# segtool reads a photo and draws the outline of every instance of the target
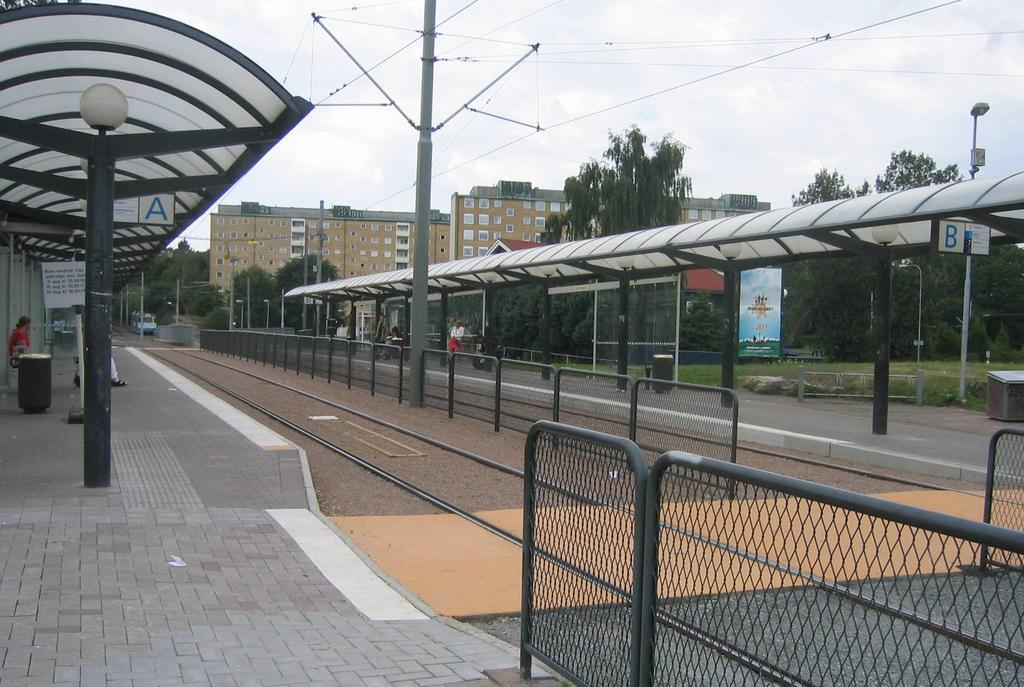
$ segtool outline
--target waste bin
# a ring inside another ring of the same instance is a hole
[[[19,407],[27,413],[38,413],[43,412],[51,406],[51,356],[47,354],[30,354],[21,355],[18,361],[18,397]]]
[[[990,418],[1006,421],[1024,421],[1024,371],[991,371],[987,373],[988,382],[987,397],[987,413]]]
[[[652,356],[652,378],[664,380],[672,380],[673,376],[674,362],[673,356],[668,354],[657,354]],[[660,384],[655,382],[652,385],[656,393],[665,393],[670,390],[671,386],[667,384]]]

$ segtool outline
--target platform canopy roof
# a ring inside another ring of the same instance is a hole
[[[109,135],[111,153],[116,159],[115,198],[124,199],[173,193],[173,224],[142,224],[137,219],[114,225],[114,282],[120,285],[205,211],[310,111],[310,103],[289,93],[257,65],[229,45],[187,25],[150,13],[116,6],[85,4],[51,4],[0,12],[0,234],[6,242],[17,241],[28,256],[44,261],[81,259],[84,242],[86,178],[82,162],[91,152],[95,135],[79,114],[80,95],[95,83],[109,83],[125,93],[129,106],[127,122]]]
[[[1024,172],[1000,178],[987,178],[741,215],[725,218],[649,229],[434,264],[427,270],[430,290],[456,291],[534,282],[553,283],[595,279],[644,278],[691,268],[745,269],[822,256],[854,255],[898,258],[927,253],[936,242],[942,220],[977,222],[991,227],[993,243],[1024,243]],[[285,296],[328,295],[351,299],[408,294],[412,288],[412,268],[348,278],[293,289]],[[738,256],[728,261],[725,256],[738,251]]]

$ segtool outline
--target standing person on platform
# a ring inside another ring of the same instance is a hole
[[[30,333],[31,319],[27,316],[21,316],[17,322],[16,328],[12,331],[9,337],[7,350],[8,358],[12,361],[23,354],[29,352],[31,348]],[[12,366],[16,365],[12,362]]]

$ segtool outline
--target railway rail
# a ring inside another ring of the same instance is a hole
[[[448,443],[363,412],[334,400],[239,367],[215,360],[209,357],[192,353],[179,353],[289,391],[408,436],[506,473],[522,477],[522,471],[476,453],[470,452]],[[978,497],[976,493],[912,478],[889,474],[864,468],[838,464],[820,459],[797,455],[740,441],[738,448],[746,452],[863,478],[920,489],[956,492]],[[517,425],[510,425],[506,428],[521,431]],[[596,422],[602,418],[590,417]],[[192,370],[184,369],[190,375]]]

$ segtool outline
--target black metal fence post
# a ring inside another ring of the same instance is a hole
[[[370,372],[370,390],[371,396],[375,396],[376,378],[376,363],[378,351],[377,344],[375,343],[371,345]]]
[[[455,377],[455,359],[453,354],[449,351],[448,356],[448,387],[447,391],[448,411],[448,418],[452,419],[454,415],[454,399]]]
[[[302,340],[302,336],[296,336],[296,345],[297,349],[295,371],[298,376],[301,371]]]
[[[502,373],[502,365],[503,359],[499,358],[496,362],[495,379],[494,404],[494,432],[500,432],[501,410]]]
[[[317,342],[317,338],[313,336],[312,342],[310,379],[315,379],[316,360]]]
[[[284,343],[283,360],[282,367],[283,371],[287,371],[288,357],[289,339],[292,338],[284,334]]]
[[[404,367],[405,349],[399,346],[398,367],[398,403],[401,405],[404,399],[404,393],[403,389],[404,385]],[[423,370],[425,375],[425,366],[420,366]],[[420,388],[424,388],[422,384]]]
[[[347,342],[347,388],[351,390],[352,384],[352,375],[353,339],[349,339]]]
[[[554,375],[553,397],[552,418],[552,422],[559,422],[560,406],[560,385],[562,368],[556,368]]]
[[[328,350],[327,373],[327,381],[330,385],[333,375],[333,364],[334,344],[335,338],[331,337],[328,341]]]

